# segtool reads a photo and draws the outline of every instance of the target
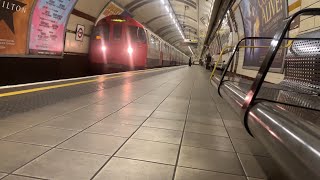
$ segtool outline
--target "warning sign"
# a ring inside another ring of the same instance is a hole
[[[77,25],[76,34],[76,40],[79,41],[83,41],[84,34],[85,30],[85,27],[82,25]]]

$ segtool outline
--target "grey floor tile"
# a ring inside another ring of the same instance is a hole
[[[123,115],[116,113],[112,115],[111,115],[100,122],[113,123],[125,124],[134,125],[141,125],[147,118],[148,117],[127,115]]]
[[[222,103],[220,103],[217,107],[223,120],[237,120],[237,121],[241,120],[241,119],[228,104]]]
[[[151,114],[153,110],[149,110],[134,108],[125,108],[127,107],[124,108],[117,112],[120,114],[124,115],[128,115],[139,116],[149,117]]]
[[[164,97],[160,96],[150,95],[146,95],[140,98],[133,102],[136,102],[134,103],[150,104],[158,105],[163,101]]]
[[[0,173],[0,179],[7,175],[8,174],[2,173]]]
[[[156,142],[133,139],[131,139],[117,152],[116,156],[121,157],[129,158],[148,161],[174,165],[176,161],[178,151],[179,147],[178,145]]]
[[[175,120],[184,121],[186,118],[186,113],[176,113],[172,112],[158,111],[158,110],[154,112],[151,116],[151,117],[161,119],[171,120]]]
[[[217,150],[227,151],[234,152],[232,144],[229,138],[219,136],[215,136],[202,134],[195,133],[185,132],[182,143],[183,145],[188,146],[204,148],[212,149]]]
[[[127,138],[116,137],[114,136],[110,136],[98,134],[84,133],[80,133],[57,147],[60,148],[73,150],[76,150],[86,152],[100,154],[109,155],[113,155],[120,146],[125,142]]]
[[[244,127],[242,128],[228,128],[227,126],[227,130],[229,134],[230,138],[242,139],[247,140],[253,140],[254,138],[250,136],[248,132],[246,131]]]
[[[76,119],[66,119],[63,117],[59,117],[61,118],[54,119],[40,125],[43,126],[52,127],[64,129],[71,130],[75,130],[79,131],[89,127],[90,126],[98,121],[99,120],[89,120],[80,118]]]
[[[240,160],[245,172],[247,176],[259,178],[266,179],[267,177],[254,156],[241,154],[238,154]]]
[[[25,130],[16,134],[4,138],[4,140],[27,143],[39,145],[49,146],[53,147],[74,135],[78,132],[76,131],[66,130],[53,128],[36,126],[30,129]]]
[[[135,102],[129,104],[124,108],[133,109],[137,109],[146,110],[150,110],[151,112],[156,109],[157,105],[148,104],[136,103],[133,103]]]
[[[53,149],[25,166],[14,172],[16,174],[35,177],[47,179],[67,180],[74,179],[90,179],[107,160],[109,158],[108,156],[96,155],[86,153],[82,153],[73,151],[69,151],[57,149]]]
[[[167,112],[178,113],[182,114],[186,114],[188,110],[188,108],[185,108],[177,106],[172,106],[174,105],[170,106],[164,106],[162,105],[157,108],[158,111]]]
[[[49,113],[43,112],[38,109],[39,110],[35,110],[24,113],[17,114],[4,118],[0,118],[0,124],[3,123],[14,123],[22,126],[26,126],[26,127],[30,126],[30,127],[41,123],[49,120],[53,118],[53,116]]]
[[[241,120],[224,120],[224,123],[226,127],[237,128],[244,128],[244,126],[241,122]]]
[[[263,180],[265,179],[256,178],[248,177],[248,180]]]
[[[236,154],[231,152],[218,151],[199,148],[197,148],[182,146],[182,148],[180,154],[178,165],[181,166],[195,168],[199,169],[215,171],[220,172],[233,174],[238,175],[244,175],[244,173],[240,163]]]
[[[103,122],[100,122],[85,130],[87,132],[97,133],[101,134],[117,136],[126,137],[130,137],[136,130],[139,126],[131,125],[120,124]]]
[[[214,135],[219,136],[228,137],[228,136],[227,132],[225,128],[220,126],[216,126],[201,124],[197,123],[193,123],[187,122],[186,126],[185,131],[190,132],[203,134]]]
[[[180,144],[182,133],[181,131],[177,131],[164,129],[151,128],[147,127],[142,127],[133,135],[133,139],[134,138],[146,140],[156,141],[170,143],[176,144]]]
[[[11,142],[0,141],[0,171],[3,172],[9,173],[17,169],[30,161],[48,150],[50,149],[46,147],[44,147],[24,144]]]
[[[182,131],[184,126],[184,122],[182,121],[175,121],[162,119],[150,118],[142,125],[146,127],[163,128],[161,129],[177,130]]]
[[[23,130],[29,127],[30,126],[25,125],[21,125],[16,123],[1,123],[0,121],[0,139],[13,134]]]
[[[252,155],[269,156],[269,154],[266,150],[258,141],[254,139],[250,140],[240,139],[231,139],[232,142],[236,151],[236,152],[244,154]]]
[[[14,175],[10,175],[6,177],[1,180],[38,180],[35,178],[27,177]]]
[[[200,115],[188,114],[187,121],[190,122],[205,124],[217,126],[224,126],[223,122],[222,121],[222,120],[219,115],[210,117],[211,116],[204,116]]]
[[[88,106],[74,112],[72,113],[77,114],[78,114],[84,117],[90,118],[96,116],[97,119],[100,119],[107,116],[115,111],[119,109],[117,106],[110,105],[110,106],[95,104]]]
[[[187,168],[179,167],[178,166],[175,178],[175,180],[245,180],[247,179],[243,176],[240,176],[227,174],[209,171],[200,170]]]
[[[112,158],[108,163],[94,179],[95,180],[104,180],[108,179],[121,180],[167,180],[172,179],[174,168],[174,166],[165,165],[153,163],[134,160],[118,158]]]

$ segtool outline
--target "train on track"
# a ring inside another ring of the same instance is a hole
[[[101,19],[93,29],[92,35],[90,41],[90,48],[89,52],[90,60],[90,65],[93,71],[97,73],[102,73],[110,69],[120,69],[124,70],[141,69],[160,67],[182,65],[187,64],[189,57],[168,43],[146,28],[141,24],[132,18],[118,15],[113,15]]]

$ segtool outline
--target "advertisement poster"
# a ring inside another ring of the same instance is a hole
[[[70,13],[76,1],[77,0],[60,0],[56,1],[52,0],[38,0],[33,13],[32,22],[30,30],[29,53],[35,55],[45,55],[60,56],[63,54],[65,29],[66,23],[68,19]]]
[[[27,48],[27,40],[30,14],[32,10],[34,0],[0,0],[0,56],[5,55],[25,55]]]
[[[130,14],[121,7],[115,3],[111,1],[110,1],[103,10],[101,14],[99,16],[96,22],[97,23],[102,19],[105,17],[112,15],[120,15],[133,17]]]
[[[283,20],[287,17],[287,0],[257,0],[253,1],[249,0],[243,0],[240,5],[241,10],[243,18],[244,28],[246,37],[273,37],[282,28],[284,24]],[[268,48],[246,48],[245,53],[245,58],[243,66],[248,69],[258,69],[263,61],[267,53]],[[280,49],[272,65],[272,70],[276,72],[280,72],[282,68],[284,55],[285,55],[285,49]],[[246,41],[246,46],[270,46],[270,40],[250,40]]]

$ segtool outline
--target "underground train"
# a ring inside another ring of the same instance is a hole
[[[90,64],[93,71],[98,72],[104,72],[109,69],[141,69],[158,67],[179,65],[186,64],[189,58],[184,54],[147,29],[141,24],[132,18],[118,15],[113,15],[104,18],[98,22],[96,26],[94,27],[90,41],[90,48],[89,52],[90,60]]]

